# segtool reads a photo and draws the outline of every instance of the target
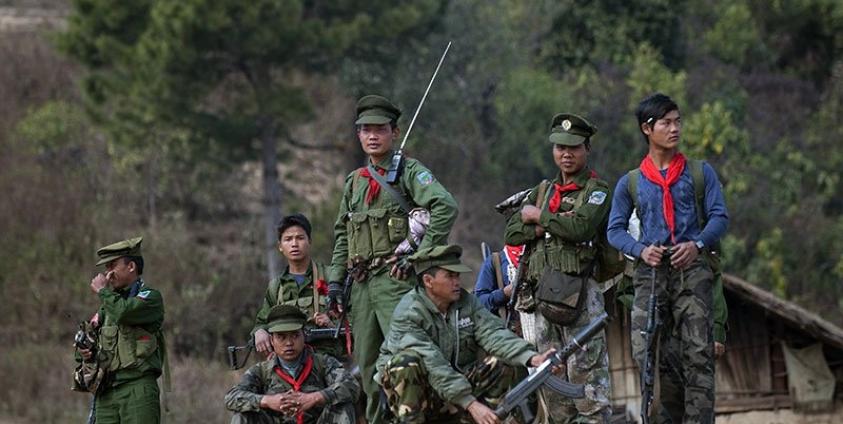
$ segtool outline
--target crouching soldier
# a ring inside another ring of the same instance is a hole
[[[225,396],[225,407],[235,413],[231,423],[265,423],[282,424],[329,423],[334,424],[355,423],[354,405],[360,390],[357,382],[338,360],[330,356],[315,352],[304,343],[304,327],[308,317],[296,307],[289,305],[276,305],[269,311],[267,328],[274,356],[251,367],[244,375],[240,383],[231,389]]]
[[[490,312],[473,296],[460,287],[459,274],[471,270],[460,261],[462,250],[457,246],[437,246],[421,250],[411,257],[418,279],[417,286],[403,297],[393,316],[391,329],[381,348],[375,379],[380,382],[387,396],[389,407],[397,421],[404,423],[419,423],[438,419],[469,418],[479,423],[500,423],[493,410],[515,381],[515,367],[538,366],[553,353],[553,348],[539,355],[531,345],[505,328],[502,320]]]

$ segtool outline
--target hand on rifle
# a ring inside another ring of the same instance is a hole
[[[499,424],[500,420],[490,408],[476,400],[474,400],[466,408],[474,421],[479,424]]]
[[[262,329],[258,329],[254,334],[255,344],[255,348],[259,353],[268,354],[272,353],[273,351],[270,339],[270,334],[266,330]]]
[[[396,279],[402,280],[407,278],[412,265],[407,259],[405,255],[393,255],[385,262],[388,264],[393,264],[393,265],[390,271],[390,276]]]
[[[680,243],[673,247],[673,252],[670,258],[672,266],[677,269],[686,269],[699,255],[699,251],[694,242],[690,241]]]
[[[317,327],[330,327],[333,325],[329,316],[325,313],[320,312],[316,312],[311,319]]]
[[[655,245],[651,245],[644,248],[641,254],[641,259],[648,265],[652,267],[656,267],[660,264],[667,247],[663,246]]]
[[[328,283],[327,303],[326,306],[329,311],[335,311],[342,312],[344,305],[342,305],[343,300],[343,288],[341,283],[336,281],[332,281]]]
[[[553,355],[557,352],[555,348],[551,348],[543,353],[535,355],[531,358],[528,365],[535,368],[539,366],[546,361]],[[552,373],[557,374],[564,373],[566,366],[565,364],[560,364],[552,367]]]

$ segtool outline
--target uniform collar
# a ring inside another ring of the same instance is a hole
[[[367,161],[367,165],[370,164],[377,168],[382,169],[388,170],[391,165],[391,161],[393,156],[395,152],[393,151],[389,151],[391,152],[387,155],[382,160],[375,164],[372,164],[371,160],[369,158]]]
[[[290,273],[289,269],[289,265],[287,265],[284,270],[280,277],[284,280],[293,280],[293,274]],[[312,279],[312,277],[313,259],[312,258],[308,265],[305,273],[304,276]]]
[[[586,184],[591,177],[591,172],[590,168],[586,165],[580,172],[576,174],[572,180],[577,186],[582,187]],[[560,171],[557,175],[553,182],[561,184],[563,183],[563,177]]]

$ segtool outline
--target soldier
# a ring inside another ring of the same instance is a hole
[[[363,150],[368,157],[367,166],[354,171],[346,179],[334,232],[335,240],[332,264],[329,274],[329,299],[335,303],[341,300],[342,286],[349,265],[354,264],[368,271],[354,283],[351,293],[351,323],[354,330],[354,360],[360,366],[364,391],[368,397],[366,415],[369,422],[375,424],[382,422],[378,405],[378,385],[372,380],[379,347],[390,327],[390,319],[400,299],[413,285],[404,273],[405,258],[400,258],[394,253],[399,244],[408,238],[408,210],[401,209],[420,207],[429,210],[429,225],[418,249],[423,249],[445,243],[451,227],[457,216],[457,202],[423,165],[415,159],[406,158],[397,183],[383,187],[372,175],[370,169],[383,176],[390,166],[393,144],[399,136],[397,121],[402,112],[387,99],[376,95],[367,95],[357,102],[357,135]],[[401,201],[409,204],[402,208]]]
[[[96,266],[105,265],[106,273],[99,273],[91,280],[90,287],[100,300],[101,307],[91,321],[92,326],[99,328],[99,336],[94,350],[79,349],[79,353],[84,360],[95,359],[106,374],[96,391],[93,411],[96,423],[158,423],[160,419],[159,390],[157,382],[165,362],[165,349],[162,328],[164,313],[163,299],[160,292],[146,285],[142,277],[144,266],[141,250],[142,236],[101,247],[97,252],[99,259]]]
[[[587,166],[591,138],[597,129],[583,118],[573,114],[557,114],[552,121],[549,140],[553,145],[552,154],[559,171],[551,183],[543,182],[532,190],[520,212],[510,217],[505,234],[507,244],[526,244],[530,246],[522,259],[527,261],[526,283],[518,303],[524,335],[540,349],[566,344],[570,338],[604,311],[604,298],[594,277],[598,254],[598,240],[605,227],[609,209],[609,186]],[[550,422],[598,423],[607,421],[611,414],[609,399],[610,387],[605,332],[601,331],[591,341],[586,349],[569,357],[566,370],[568,381],[586,385],[586,398],[573,400],[546,389],[540,391],[542,409]]]
[[[356,380],[345,370],[340,362],[331,356],[315,352],[305,344],[303,328],[309,317],[293,305],[277,305],[272,307],[267,317],[268,323],[265,328],[271,335],[271,346],[275,355],[269,359],[254,365],[244,374],[240,383],[229,390],[225,397],[226,408],[235,412],[231,423],[303,424],[308,423],[333,424],[355,423],[354,404],[359,394],[359,386]]]
[[[494,313],[498,313],[501,317],[505,317],[505,308],[512,295],[513,288],[510,283],[515,277],[520,257],[523,251],[523,246],[517,246],[505,245],[501,251],[490,254],[484,261],[478,274],[474,289],[474,294],[487,309]]]
[[[328,317],[326,304],[327,286],[325,279],[325,267],[311,258],[311,224],[303,214],[294,214],[285,217],[278,223],[278,248],[289,264],[283,273],[269,282],[262,305],[257,314],[255,326],[253,330],[256,351],[268,354],[272,352],[269,333],[266,329],[268,315],[271,308],[279,304],[293,305],[299,308],[309,316],[306,328],[317,327],[332,327],[335,323]],[[349,350],[342,339],[331,339],[315,340],[310,343],[318,352],[325,353],[344,360]]]
[[[476,298],[460,287],[460,274],[471,270],[459,260],[463,249],[451,245],[421,249],[411,257],[417,277],[417,286],[403,297],[394,314],[392,328],[381,348],[376,379],[380,381],[387,396],[389,406],[397,421],[404,423],[418,423],[458,417],[463,421],[470,418],[479,423],[499,423],[499,419],[492,410],[503,398],[515,379],[515,367],[537,366],[554,353],[554,348],[539,355],[531,345],[504,327],[502,320],[484,308]]]
[[[653,278],[663,329],[659,343],[661,375],[669,375],[673,368],[680,368],[685,403],[674,402],[667,392],[662,404],[665,414],[659,417],[660,422],[713,423],[714,417],[713,272],[705,258],[723,235],[728,225],[728,215],[718,179],[712,167],[701,161],[685,159],[678,149],[681,133],[681,120],[678,106],[664,94],[655,94],[641,101],[636,111],[639,128],[650,148],[639,168],[620,178],[614,193],[608,229],[609,242],[624,253],[638,259],[633,276],[634,293],[631,335],[634,356],[640,368],[644,366],[646,351],[641,331],[646,327],[648,311],[647,306]],[[641,236],[637,241],[628,234],[627,228],[632,209],[637,209],[641,224]],[[694,179],[702,179],[704,184],[695,184]],[[636,190],[629,190],[630,184],[635,184]],[[701,185],[703,190],[694,190]]]

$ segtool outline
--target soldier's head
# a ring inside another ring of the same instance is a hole
[[[451,304],[459,299],[461,295],[460,274],[472,270],[460,260],[462,250],[459,246],[453,245],[437,246],[421,250],[410,257],[417,275],[419,286],[423,288],[434,303],[443,311]]]
[[[297,213],[283,217],[277,226],[278,240],[278,249],[289,262],[304,262],[310,260],[311,225],[308,219],[300,213]]]
[[[135,237],[105,246],[97,250],[97,255],[99,259],[96,266],[105,265],[106,273],[109,284],[112,288],[118,289],[126,287],[135,282],[143,272],[144,264],[141,249],[142,237]]]
[[[553,153],[554,161],[562,174],[567,175],[574,175],[578,173],[587,165],[588,155],[590,148],[591,137],[597,132],[597,128],[585,119],[575,114],[561,113],[553,117],[548,141],[553,144]]]
[[[636,116],[640,130],[644,138],[645,143],[652,144],[658,147],[666,149],[673,149],[678,145],[681,134],[681,119],[678,105],[669,97],[660,93],[656,93],[642,100],[636,109]]]
[[[305,347],[304,326],[307,320],[307,315],[296,307],[291,305],[276,305],[270,309],[267,319],[267,330],[271,336],[271,343],[275,354],[285,361],[292,362],[298,359]]]
[[[401,114],[400,109],[390,101],[384,97],[376,95],[368,95],[361,98],[356,104],[357,118],[355,122],[357,134],[363,151],[374,160],[380,160],[391,152],[394,142],[399,136],[400,131],[397,125],[397,121]]]

